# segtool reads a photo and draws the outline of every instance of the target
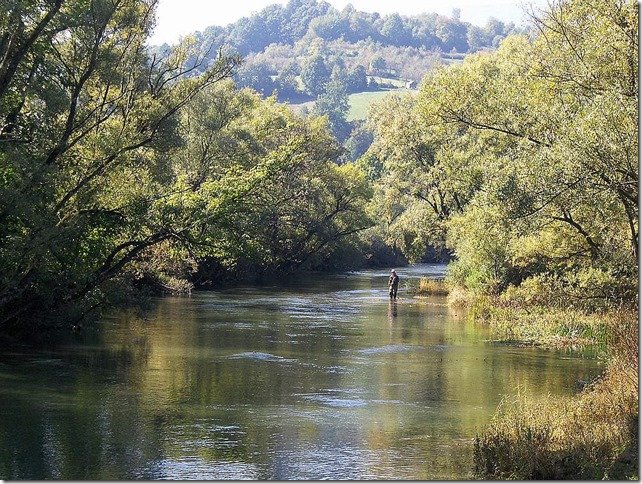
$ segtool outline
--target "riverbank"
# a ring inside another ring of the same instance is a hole
[[[514,398],[502,401],[491,423],[474,440],[473,477],[480,479],[637,479],[639,475],[638,394],[638,311],[634,308],[596,312],[578,308],[527,304],[513,299],[507,294],[495,297],[474,295],[460,288],[451,288],[441,280],[422,278],[415,290],[415,296],[422,297],[447,293],[451,306],[468,306],[468,315],[474,322],[488,327],[493,341],[516,346],[535,346],[553,349],[569,349],[596,348],[607,361],[606,370],[599,378],[585,386],[579,394],[565,397],[555,396],[533,399],[521,394]]]
[[[580,349],[590,346],[599,348],[608,364],[603,375],[588,385],[577,395],[569,397],[548,397],[535,400],[522,396],[501,403],[493,420],[476,438],[474,444],[474,477],[482,479],[637,479],[639,475],[638,460],[638,312],[633,308],[607,311],[599,313],[566,308],[514,304],[502,298],[476,297],[468,300],[470,307],[469,317],[479,324],[487,325],[494,341],[520,346],[536,346],[559,349],[564,348]],[[449,297],[451,302],[461,304],[464,299],[459,291],[452,291]]]
[[[526,306],[511,306],[485,298],[479,298],[472,303],[469,317],[479,323],[488,325],[495,341],[523,346],[536,346],[555,349],[567,348],[579,349],[591,346],[604,348],[610,336],[611,329],[622,321],[637,317],[630,311],[613,311],[601,313],[590,312],[577,309],[560,308],[540,305]]]
[[[628,314],[612,320],[606,340],[609,363],[603,375],[584,389],[579,395],[571,397],[548,397],[536,401],[521,396],[514,400],[502,402],[491,424],[474,441],[474,474],[477,479],[587,479],[638,479],[639,473],[638,461],[639,449],[638,420],[638,332],[637,319]]]

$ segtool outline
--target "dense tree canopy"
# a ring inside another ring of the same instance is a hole
[[[634,297],[637,277],[638,237],[638,80],[637,7],[632,1],[599,0],[558,2],[534,22],[540,33],[533,40],[517,36],[505,40],[497,52],[469,56],[461,66],[440,69],[426,77],[418,98],[390,99],[373,112],[375,140],[363,163],[371,165],[382,159],[384,168],[379,184],[376,209],[386,223],[381,229],[409,255],[418,258],[426,243],[447,243],[457,258],[450,271],[451,281],[474,290],[494,291],[520,284],[545,293],[554,289],[585,303]]]
[[[193,35],[200,51],[209,59],[220,47],[247,57],[251,65],[250,76],[238,75],[240,85],[254,87],[265,92],[265,86],[281,88],[270,84],[273,77],[282,77],[287,66],[294,62],[304,78],[302,91],[317,97],[323,91],[320,83],[309,80],[320,67],[318,56],[323,56],[328,76],[338,59],[352,70],[359,66],[375,75],[394,75],[419,81],[435,63],[441,52],[473,52],[481,49],[497,47],[499,41],[517,30],[513,24],[506,24],[492,17],[484,27],[477,27],[458,19],[434,14],[424,14],[410,17],[392,14],[383,17],[377,13],[360,12],[350,5],[340,11],[320,0],[292,0],[285,5],[273,4],[224,28],[213,26]],[[375,55],[385,62],[388,69],[369,68]],[[288,99],[295,97],[289,91],[293,84],[289,83],[279,94]],[[257,70],[258,65],[269,67],[269,72]]]
[[[105,1],[97,0],[90,2],[39,2],[38,6],[16,1],[2,18],[4,35],[13,37],[2,43],[2,92],[0,97],[2,194],[0,214],[2,231],[0,299],[1,325],[14,321],[20,313],[69,305],[88,297],[147,247],[174,236],[179,230],[156,212],[156,199],[172,190],[164,184],[165,162],[160,155],[179,140],[175,134],[175,114],[190,101],[195,93],[229,75],[237,60],[233,58],[221,58],[200,76],[188,78],[189,45],[179,46],[168,58],[147,58],[144,42],[153,21],[153,2],[140,0]]]
[[[115,280],[150,273],[160,278],[189,269],[188,256],[197,262],[207,257],[231,264],[242,254],[258,266],[292,270],[314,256],[328,255],[343,236],[362,228],[359,205],[368,194],[355,170],[331,167],[338,154],[324,125],[313,119],[299,120],[272,101],[261,101],[253,94],[235,91],[231,86],[213,87],[232,74],[240,59],[220,56],[204,70],[205,57],[189,38],[163,56],[149,55],[145,42],[153,21],[155,1],[150,0],[14,2],[0,17],[2,24],[0,84],[0,328],[5,332],[51,323],[73,326],[85,312],[103,301]],[[266,220],[278,209],[283,225],[269,225]],[[172,267],[173,253],[181,268]],[[271,207],[278,198],[284,200],[281,206]]]

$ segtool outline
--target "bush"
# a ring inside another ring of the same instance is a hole
[[[635,280],[625,277],[617,277],[608,271],[587,267],[560,276],[552,274],[532,276],[524,280],[517,286],[511,285],[503,293],[500,298],[502,302],[511,305],[545,305],[554,307],[575,308],[591,311],[607,311],[636,301],[637,285]]]
[[[479,478],[504,479],[635,479],[639,475],[638,460],[638,339],[637,314],[617,314],[611,321],[609,344],[613,357],[605,374],[576,397],[551,397],[534,402],[519,397],[514,401],[503,400],[493,421],[481,436],[477,436],[474,443],[474,475]]]
[[[435,279],[425,278],[421,278],[415,292],[416,295],[448,295],[449,291],[444,281]]]
[[[481,436],[476,437],[474,445],[474,472],[476,477],[499,479],[601,479],[605,478],[628,479],[638,475],[637,459],[638,449],[637,424],[638,419],[637,402],[637,388],[619,384],[622,376],[621,371],[611,371],[577,398],[552,398],[539,402],[529,402],[522,400],[504,403],[496,419]]]
[[[502,307],[493,306],[487,311],[485,319],[489,324],[494,338],[505,341],[518,341],[525,344],[549,347],[578,347],[605,343],[609,324],[606,316],[602,315],[586,313],[570,309],[562,309],[539,306],[526,308]]]

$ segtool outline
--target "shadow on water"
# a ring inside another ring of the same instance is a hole
[[[153,309],[141,314],[134,311],[116,312],[102,319],[97,332],[46,349],[5,351],[0,356],[0,478],[5,479],[415,479],[466,478],[471,458],[471,438],[488,422],[502,396],[519,392],[531,395],[568,394],[577,391],[577,381],[589,381],[601,371],[596,360],[577,354],[492,345],[484,328],[469,323],[462,313],[448,307],[444,298],[412,300],[403,284],[423,276],[440,277],[444,266],[420,265],[398,270],[401,280],[399,301],[388,301],[386,284],[389,271],[361,271],[347,274],[289,279],[281,286],[240,288],[159,299]]]

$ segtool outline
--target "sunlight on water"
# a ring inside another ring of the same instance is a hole
[[[443,277],[443,265],[427,264],[398,269],[401,281],[399,301],[389,302],[386,285],[389,270],[359,271],[341,275],[292,278],[280,286],[239,288],[159,299],[149,311],[119,311],[104,317],[98,328],[72,343],[41,350],[16,349],[0,357],[0,479],[174,479],[182,480],[261,479],[464,479],[471,469],[472,439],[489,421],[502,397],[519,391],[530,395],[569,394],[600,373],[598,361],[578,354],[489,344],[487,330],[468,321],[462,311],[449,308],[444,297],[413,299],[407,290],[420,276]]]

